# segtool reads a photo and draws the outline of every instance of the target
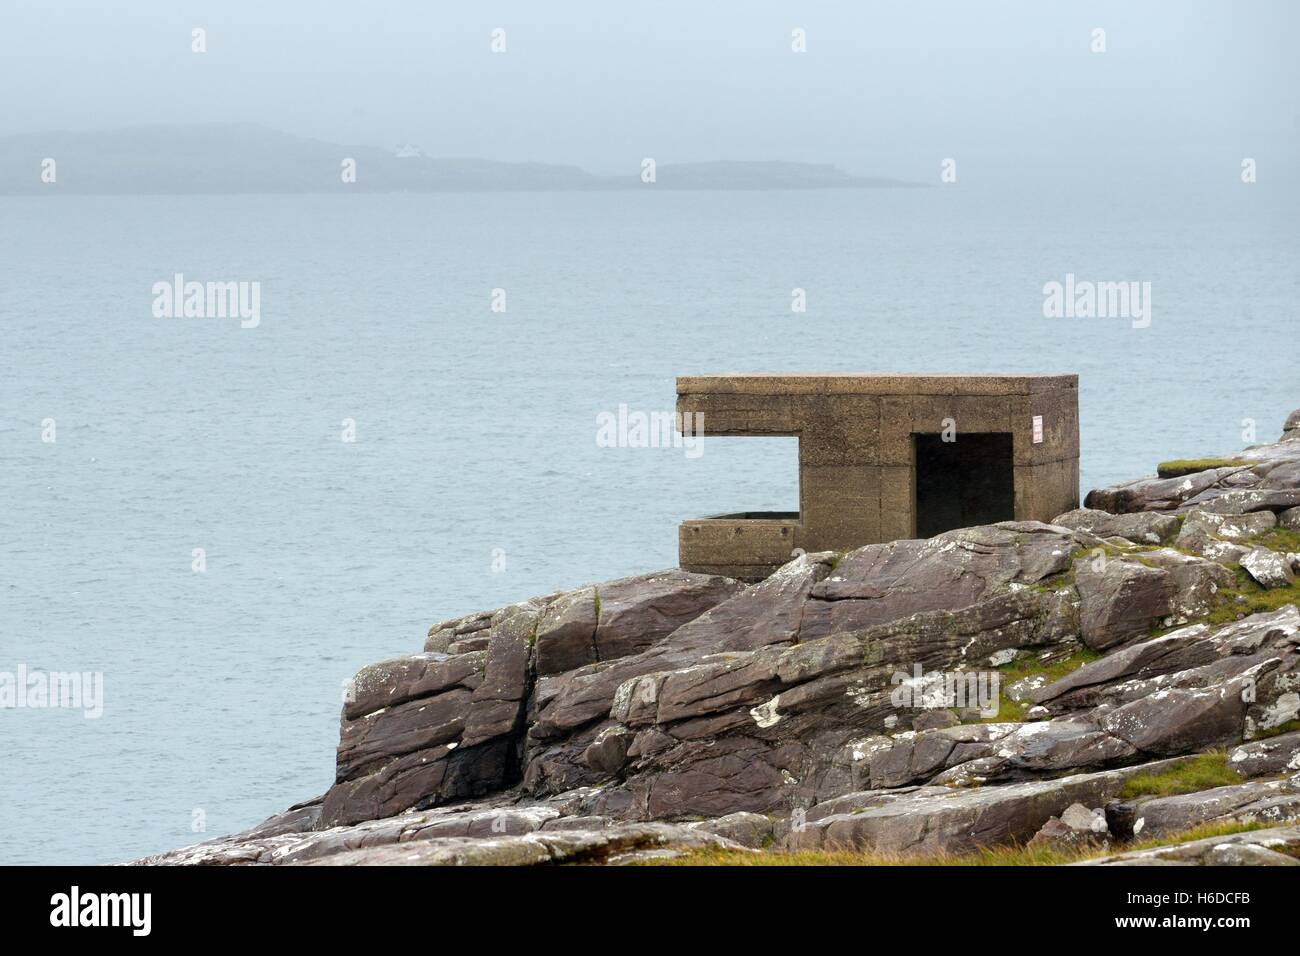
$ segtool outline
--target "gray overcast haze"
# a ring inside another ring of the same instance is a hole
[[[1190,690],[1161,711],[1119,708],[1141,674],[1046,698],[1062,737],[1006,732],[978,803],[1007,838],[1028,839],[1085,789],[1103,804],[1144,760],[1228,746],[1288,716],[1280,621],[1227,637],[1198,625],[1286,599],[1286,529],[1254,538],[1268,593],[1230,565],[1235,543],[1179,534],[1212,557],[1133,555],[1103,570],[1059,530],[976,530],[942,544],[870,543],[1003,516],[1054,520],[1093,491],[1154,473],[1160,461],[1224,456],[1278,438],[1300,400],[1300,55],[1300,0],[807,0],[0,0],[0,778],[0,865],[118,863],[240,831],[328,790],[327,810],[293,813],[307,827],[490,795],[446,822],[516,819],[497,860],[552,846],[551,807],[636,821],[761,810],[783,834],[786,814],[864,787],[968,778],[977,750],[895,781],[847,758],[861,740],[914,725],[872,689],[891,668],[1012,677],[1069,667],[1186,622],[1184,667],[1210,646],[1252,651],[1157,679]],[[691,450],[635,422],[676,410],[678,377],[753,372],[1075,373],[1072,392],[1015,397],[898,395],[898,403],[798,397],[810,424],[767,435],[757,397],[752,436],[716,427]],[[1237,504],[1286,512],[1300,481],[1272,450],[1257,467],[1204,470],[1091,498],[1110,507]],[[707,560],[784,561],[787,546],[846,552],[837,576],[807,560],[731,605],[734,581],[655,570],[694,567],[691,527],[754,550]],[[854,834],[964,854],[971,834],[922,799],[901,819],[892,803]],[[447,833],[431,814],[367,828],[366,844],[398,833],[422,855]],[[1259,776],[1207,811],[1259,816],[1282,784]],[[309,854],[358,842],[357,830],[292,849],[288,832],[261,861],[317,862]],[[62,674],[100,679],[102,715],[65,698]],[[615,700],[644,677],[667,704],[624,716]],[[685,524],[704,515],[798,514],[777,527]],[[960,415],[976,452],[930,456]],[[1175,524],[1074,517],[1081,526],[1171,533]],[[1265,675],[1249,710],[1229,692],[1252,673]],[[1005,801],[994,792],[1009,779],[1043,797]],[[1033,770],[1097,776],[1058,789]],[[1163,826],[1175,827],[1192,800],[1176,796]],[[865,670],[839,652],[869,640]],[[752,812],[733,831],[767,832]],[[587,863],[606,851],[576,836]]]
[[[884,3],[664,2],[636,5],[580,0],[553,3],[308,2],[138,0],[122,3],[5,0],[0,18],[0,133],[80,130],[150,123],[250,122],[339,143],[419,146],[429,155],[574,163],[601,174],[633,170],[645,155],[668,163],[720,159],[776,159],[835,163],[854,174],[933,179],[940,158],[958,157],[964,179],[1215,178],[1209,169],[1256,156],[1265,182],[1269,165],[1295,162],[1300,134],[1300,59],[1295,53],[1300,4],[1292,2],[1208,3]],[[191,53],[190,30],[206,29],[208,52]],[[807,53],[791,53],[791,30],[806,29]],[[1105,29],[1107,53],[1090,52],[1091,30]],[[490,33],[506,30],[507,53],[490,52]]]

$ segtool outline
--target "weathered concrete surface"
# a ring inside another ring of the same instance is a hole
[[[799,512],[779,515],[741,514],[685,521],[679,531],[680,564],[684,569],[759,580],[786,562],[794,551],[848,550],[872,543],[917,537],[915,436],[953,433],[959,446],[962,434],[1009,435],[1013,495],[1004,514],[985,519],[1047,520],[1078,505],[1078,436],[1077,375],[752,375],[679,377],[678,412],[685,416],[702,415],[705,434],[799,437]]]

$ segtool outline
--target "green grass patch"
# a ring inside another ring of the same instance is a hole
[[[1300,731],[1300,720],[1291,720],[1274,727],[1257,731],[1252,740],[1259,740],[1266,739],[1298,731]]]
[[[1068,657],[1046,662],[1033,655],[1012,662],[998,668],[1000,685],[998,713],[994,717],[980,719],[985,723],[1022,722],[1026,711],[1033,705],[1031,701],[1015,702],[1006,696],[1005,688],[1015,682],[1028,677],[1041,675],[1047,678],[1046,684],[1053,683],[1082,666],[1100,658],[1102,654],[1087,648],[1081,648]]]
[[[1175,478],[1215,468],[1247,466],[1253,462],[1236,458],[1218,458],[1213,457],[1198,459],[1178,459],[1162,462],[1157,465],[1157,473],[1160,478]]]
[[[980,723],[1020,723],[1025,721],[1025,715],[1029,708],[1033,706],[1032,701],[1014,701],[1003,695],[999,695],[999,705],[997,713],[993,716],[980,718]]]
[[[1244,569],[1237,569],[1239,585],[1234,588],[1223,588],[1218,593],[1219,604],[1203,619],[1209,624],[1217,626],[1235,621],[1239,617],[1261,612],[1274,611],[1286,605],[1300,605],[1300,579],[1286,587],[1266,589],[1254,581]]]
[[[1251,543],[1257,543],[1274,551],[1286,553],[1300,553],[1300,532],[1278,527],[1253,538]]]
[[[1190,757],[1162,771],[1137,776],[1130,779],[1121,787],[1120,796],[1123,800],[1146,796],[1171,796],[1191,793],[1242,782],[1242,777],[1228,767],[1226,751],[1216,750]]]
[[[1049,683],[1058,680],[1087,663],[1100,659],[1104,655],[1089,648],[1080,648],[1069,656],[1046,662],[1032,655],[1011,662],[998,668],[1003,686],[1027,677],[1043,675],[1047,677]]]
[[[1126,844],[1119,850],[1112,848],[1110,852],[1097,855],[1111,855],[1117,852],[1126,852],[1151,849],[1187,842],[1270,828],[1279,824],[1258,821],[1250,822],[1227,821],[1229,822],[1206,823],[1178,833],[1166,836],[1137,841]]]
[[[638,865],[667,866],[1035,866],[1068,864],[1134,850],[1154,849],[1164,846],[1268,828],[1270,823],[1209,823],[1180,833],[1105,849],[1091,847],[1069,850],[1014,845],[988,848],[969,854],[942,854],[906,855],[876,851],[826,850],[789,852],[777,850],[754,852],[713,849],[701,850],[673,858],[644,861]]]

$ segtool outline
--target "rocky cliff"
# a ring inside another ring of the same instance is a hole
[[[150,858],[147,863],[525,863],[640,860],[697,852],[790,852],[853,849],[885,858],[926,859],[1018,845],[1114,851],[1091,862],[1298,863],[1300,809],[1300,410],[1277,442],[1159,476],[1090,492],[1083,508],[1047,522],[1007,522],[836,553],[801,554],[760,584],[670,570],[585,587],[433,625],[421,652],[372,665],[357,674],[343,710],[335,783],[327,793],[241,834]],[[1190,841],[1207,824],[1236,835]]]

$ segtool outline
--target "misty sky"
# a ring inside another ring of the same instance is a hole
[[[603,174],[626,171],[648,155],[665,162],[723,159],[785,159],[836,163],[854,173],[931,178],[943,156],[1012,180],[1063,168],[1108,175],[1188,174],[1255,156],[1263,169],[1295,166],[1300,140],[1300,60],[1294,49],[1300,18],[1299,2],[988,3],[745,2],[565,0],[498,3],[437,0],[130,0],[4,0],[0,11],[0,134],[155,123],[248,121],[336,142],[387,146],[411,142],[433,155],[575,163]],[[190,52],[193,27],[206,28],[208,53]],[[808,52],[791,53],[791,29],[806,29]],[[505,28],[507,53],[490,52],[490,32]],[[1094,27],[1105,28],[1107,53],[1089,51]]]

